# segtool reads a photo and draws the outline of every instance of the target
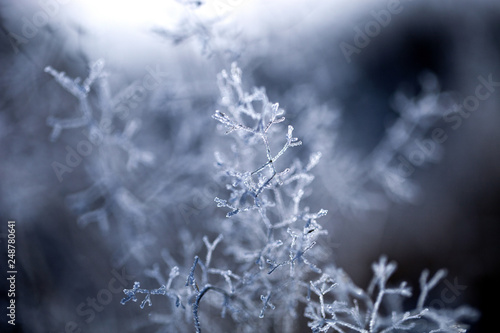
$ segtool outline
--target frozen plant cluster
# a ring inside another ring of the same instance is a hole
[[[89,75],[83,82],[80,78],[71,79],[64,72],[60,72],[49,66],[44,71],[51,75],[63,88],[77,99],[79,116],[69,119],[50,116],[47,120],[47,125],[52,128],[50,139],[55,142],[64,130],[81,128],[89,140],[87,145],[91,144],[98,148],[100,156],[115,154],[117,150],[125,153],[124,161],[125,168],[129,173],[141,165],[151,165],[156,157],[150,152],[139,148],[133,143],[132,138],[139,128],[141,123],[139,118],[122,118],[118,128],[117,115],[113,110],[122,101],[125,89],[112,97],[107,79],[107,74],[104,70],[104,60],[97,60],[89,65]],[[78,224],[84,227],[90,223],[97,223],[102,232],[107,232],[110,228],[108,214],[122,214],[124,217],[135,221],[139,232],[142,226],[146,221],[140,201],[127,189],[119,175],[120,170],[115,165],[111,164],[112,158],[100,158],[92,160],[99,164],[94,166],[94,184],[87,189],[67,197],[68,205],[79,215]],[[54,172],[60,181],[74,170],[70,167],[54,160],[52,164]],[[101,197],[106,199],[100,207],[87,211],[92,204]],[[97,99],[93,104],[89,95],[92,87],[97,93]],[[80,146],[80,151],[90,153],[93,148]],[[74,164],[79,161],[75,158]]]
[[[112,265],[119,267],[132,260],[144,263],[147,259],[147,249],[155,244],[157,239],[152,229],[163,215],[162,210],[177,206],[190,195],[187,185],[177,179],[175,189],[170,186],[171,178],[176,176],[189,180],[186,176],[194,173],[193,168],[185,167],[186,161],[194,158],[189,154],[180,155],[180,151],[189,152],[192,138],[185,138],[182,133],[187,133],[186,129],[181,127],[173,135],[182,136],[182,145],[178,145],[162,156],[137,144],[136,137],[142,134],[143,121],[149,119],[144,114],[144,105],[137,100],[138,83],[134,81],[113,93],[103,59],[89,63],[89,73],[86,79],[72,79],[67,74],[49,66],[45,68],[45,72],[53,77],[58,84],[76,100],[76,116],[59,117],[55,115],[47,118],[47,125],[52,128],[51,141],[57,141],[65,130],[74,134],[76,130],[81,131],[85,139],[66,146],[67,155],[66,160],[54,160],[51,165],[56,176],[62,182],[71,177],[74,170],[82,164],[89,179],[85,188],[66,197],[66,204],[78,217],[77,223],[81,228],[95,223],[104,235],[114,234],[120,239],[127,239],[127,243],[110,244],[113,252]],[[136,107],[132,112],[122,112],[128,108]],[[194,120],[190,125],[199,126]],[[159,85],[156,89],[161,90],[163,86]]]
[[[323,128],[331,132],[338,132],[342,121],[342,113],[333,117],[322,109],[316,110],[317,118],[307,114],[300,120],[307,129],[308,139],[314,141],[314,145],[330,153],[321,172],[322,181],[329,184],[326,188],[335,206],[346,216],[363,219],[372,211],[385,211],[391,202],[412,203],[419,200],[422,194],[419,187],[412,178],[416,170],[441,160],[442,147],[432,142],[428,137],[429,131],[434,128],[439,121],[456,103],[449,92],[442,92],[436,76],[428,71],[419,76],[420,92],[417,96],[409,96],[401,91],[397,91],[392,98],[392,105],[397,117],[386,126],[384,135],[365,156],[357,156],[350,151],[345,152],[345,144],[336,138],[325,137]],[[422,145],[429,146],[422,152]],[[322,130],[311,131],[310,128],[317,128]],[[305,98],[300,94],[298,98]]]
[[[196,332],[209,331],[260,332],[292,332],[305,317],[312,332],[343,332],[380,333],[399,332],[462,333],[468,331],[465,322],[475,319],[476,312],[466,306],[451,310],[428,307],[427,299],[430,292],[447,274],[441,269],[431,277],[428,271],[421,273],[419,299],[414,299],[412,290],[405,282],[395,285],[389,280],[396,269],[396,264],[383,257],[372,265],[373,278],[366,290],[355,285],[348,275],[331,261],[331,248],[320,239],[327,233],[320,223],[328,213],[323,209],[312,210],[302,202],[311,192],[312,170],[320,161],[321,153],[314,152],[305,163],[287,154],[289,150],[302,144],[293,134],[294,129],[290,124],[283,131],[284,111],[277,103],[270,102],[263,88],[244,91],[241,71],[234,62],[229,72],[223,70],[218,77],[222,109],[216,111],[213,117],[232,138],[231,143],[215,154],[220,181],[226,184],[227,198],[215,198],[216,205],[226,211],[226,217],[220,221],[214,217],[207,217],[210,228],[217,235],[212,242],[207,236],[203,237],[205,249],[196,254],[189,235],[182,235],[185,259],[192,258],[192,265],[183,267],[166,249],[162,255],[170,270],[168,277],[163,276],[158,264],[146,273],[157,280],[160,285],[157,289],[145,289],[136,281],[131,289],[125,289],[122,303],[141,300],[140,308],[152,305],[152,296],[159,295],[165,296],[171,301],[171,307],[151,316],[151,320],[163,324],[165,331],[189,331],[192,326]],[[214,313],[220,313],[221,320],[215,319]],[[416,305],[407,307],[413,300]]]
[[[496,311],[489,304],[498,271],[494,222],[500,214],[495,203],[500,181],[498,114],[500,72],[495,67],[499,50],[495,18],[500,9],[496,1],[457,5],[427,0],[400,3],[404,10],[347,65],[339,44],[353,39],[353,28],[370,26],[387,11],[387,1],[341,3],[337,1],[195,0],[106,2],[86,1],[6,1],[2,9],[0,132],[2,147],[0,170],[0,204],[5,220],[17,220],[20,264],[18,329],[31,332],[317,332],[433,332],[487,332]],[[475,322],[477,311],[460,305],[468,303],[482,310],[481,322]]]
[[[476,312],[466,307],[450,310],[429,307],[428,294],[446,274],[441,269],[430,280],[428,271],[422,273],[418,295],[405,283],[395,285],[389,280],[397,266],[383,257],[373,265],[373,280],[365,290],[355,285],[351,278],[333,262],[334,254],[325,236],[332,219],[322,207],[308,207],[318,196],[313,189],[316,174],[325,184],[333,205],[329,209],[347,214],[361,214],[376,209],[385,209],[389,200],[412,202],[419,193],[410,179],[399,171],[398,157],[411,158],[416,142],[425,138],[427,131],[449,105],[449,96],[440,92],[436,77],[429,74],[422,77],[422,94],[413,99],[398,92],[393,103],[399,116],[387,129],[387,133],[365,158],[357,161],[328,133],[337,130],[340,115],[308,98],[313,93],[306,89],[297,91],[296,103],[307,112],[299,112],[294,125],[306,135],[306,147],[294,134],[294,126],[286,124],[283,108],[270,101],[264,88],[245,89],[240,68],[234,63],[217,76],[220,108],[212,116],[227,136],[222,140],[213,133],[208,132],[203,108],[190,106],[179,113],[168,115],[177,128],[169,130],[168,142],[155,152],[142,148],[135,138],[141,134],[141,123],[151,126],[151,109],[162,108],[150,104],[167,103],[172,94],[165,86],[159,87],[152,99],[140,104],[135,113],[127,115],[116,112],[122,103],[135,103],[136,83],[120,88],[114,95],[102,59],[90,64],[88,77],[73,79],[53,67],[44,70],[77,100],[79,116],[72,118],[48,117],[47,124],[52,128],[51,141],[57,140],[65,130],[80,129],[98,151],[85,163],[92,185],[66,198],[70,208],[79,216],[78,224],[83,227],[96,222],[104,235],[116,234],[122,251],[115,255],[114,267],[139,262],[149,280],[135,283],[125,290],[121,304],[139,301],[142,309],[155,303],[154,310],[145,321],[136,323],[132,330],[153,324],[160,327],[159,332],[211,331],[216,332],[294,332],[307,325],[314,332],[374,333],[403,332],[467,332],[466,323],[474,319]],[[195,177],[205,173],[209,158],[215,159],[216,173],[213,177],[220,187],[209,201],[227,216],[220,218],[215,214],[200,214],[199,206],[187,207]],[[194,36],[199,38],[204,56],[211,57],[216,46],[204,26],[189,16],[186,24],[193,29],[180,28],[181,34],[156,29],[156,33],[177,43]],[[71,168],[56,162],[53,167],[60,180],[72,172]],[[437,148],[432,154],[426,154],[420,164],[440,158]],[[163,265],[153,261],[152,250],[164,261]],[[155,289],[150,287],[151,280],[156,281]],[[196,219],[196,226],[190,224],[192,218]],[[207,152],[216,157],[203,156]],[[173,235],[162,235],[167,230]]]

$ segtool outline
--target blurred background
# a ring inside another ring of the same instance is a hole
[[[270,100],[280,104],[304,145],[293,152],[304,160],[312,152],[321,151],[322,156],[307,200],[312,210],[329,209],[327,219],[320,221],[329,232],[325,243],[333,251],[330,260],[346,270],[357,284],[366,287],[371,276],[371,263],[384,254],[399,264],[395,280],[406,280],[417,289],[420,271],[447,268],[447,297],[437,292],[435,305],[454,307],[467,303],[482,313],[469,332],[492,332],[498,310],[500,194],[500,3],[493,1],[283,1],[222,0],[206,1],[173,0],[113,1],[0,0],[0,206],[2,251],[6,251],[7,220],[16,220],[17,304],[17,332],[68,332],[75,328],[85,332],[161,332],[161,302],[146,310],[119,304],[123,287],[130,288],[136,279],[155,288],[154,267],[166,272],[164,248],[175,254],[202,249],[202,235],[216,236],[213,224],[226,213],[215,208],[214,196],[224,197],[225,187],[215,179],[214,152],[223,148],[225,139],[211,116],[220,105],[216,74],[236,61],[243,71],[244,87],[265,87]],[[83,104],[45,71],[46,66],[83,82],[98,59],[102,59],[107,85],[89,91],[90,119],[86,124],[59,120],[81,118]],[[2,309],[7,305],[6,278],[2,276]],[[103,137],[93,133],[91,124],[109,128]],[[93,308],[87,304],[90,297],[102,300]],[[2,318],[2,332],[12,330]]]

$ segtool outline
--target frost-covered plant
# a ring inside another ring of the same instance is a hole
[[[167,142],[176,140],[176,144],[169,144],[169,150],[162,149],[161,155],[148,149],[155,148],[151,145],[144,149],[144,126],[150,128],[155,120],[151,113],[146,114],[145,109],[150,105],[148,99],[139,95],[151,90],[151,94],[160,92],[167,95],[166,88],[160,83],[152,90],[144,87],[143,81],[134,81],[127,85],[116,88],[110,84],[103,59],[89,63],[89,73],[87,79],[73,78],[49,66],[44,70],[76,100],[76,116],[57,117],[58,110],[47,119],[47,125],[52,127],[51,140],[68,143],[68,138],[81,137],[81,141],[69,143],[65,150],[71,149],[78,160],[69,166],[58,161],[52,162],[52,167],[60,182],[72,178],[77,167],[84,168],[88,177],[84,182],[85,188],[67,196],[66,203],[78,217],[78,226],[85,227],[95,223],[103,234],[119,235],[118,244],[113,244],[114,257],[111,263],[116,267],[120,267],[134,259],[142,264],[149,264],[147,250],[157,245],[157,235],[152,231],[163,217],[163,210],[170,210],[184,218],[182,208],[191,196],[190,176],[199,172],[202,164],[193,165],[190,161],[201,156],[191,148],[197,144],[195,135],[189,135],[191,127],[200,128],[205,121],[199,117],[168,132]],[[168,114],[172,117],[181,118],[185,114]],[[76,149],[86,154],[78,156]],[[60,138],[63,132],[67,132],[65,137]],[[142,135],[142,142],[136,139]]]
[[[53,76],[61,86],[78,100],[79,117],[63,119],[52,116],[47,119],[47,124],[52,127],[51,140],[55,141],[60,135],[63,130],[82,128],[89,140],[86,144],[97,146],[101,156],[111,155],[116,156],[118,150],[126,153],[126,170],[131,171],[141,165],[151,165],[154,161],[154,156],[151,152],[138,148],[131,139],[140,127],[140,119],[129,117],[125,119],[124,125],[120,128],[112,123],[117,116],[113,110],[120,100],[111,96],[103,60],[99,60],[89,64],[89,76],[82,82],[81,78],[71,79],[63,72],[59,72],[50,66],[45,68],[46,72]],[[109,230],[109,210],[118,207],[126,211],[125,215],[141,223],[145,222],[144,209],[139,201],[123,183],[117,176],[118,171],[112,158],[101,158],[94,160],[96,162],[94,176],[95,183],[89,188],[68,198],[68,202],[73,209],[81,214],[78,220],[79,224],[83,226],[95,221],[104,232]],[[62,181],[64,174],[73,172],[69,167],[55,161],[52,166],[60,181]],[[100,197],[106,198],[103,206],[87,212],[83,211]],[[96,86],[97,86],[97,103],[91,103],[89,96],[91,88]]]
[[[310,139],[326,145],[331,155],[326,157],[325,166],[321,168],[320,177],[329,184],[326,189],[344,216],[359,218],[365,218],[368,212],[385,210],[391,202],[415,203],[421,196],[421,190],[412,178],[416,170],[430,163],[439,161],[442,153],[442,147],[433,143],[429,137],[429,133],[436,128],[436,124],[455,103],[449,93],[440,91],[437,77],[430,73],[423,73],[420,78],[421,92],[413,98],[398,90],[392,99],[392,106],[398,116],[386,127],[385,134],[366,155],[356,155],[351,148],[347,151],[341,140],[322,138],[322,131],[313,132]],[[300,120],[307,123],[304,128],[326,128],[331,132],[337,132],[342,119],[340,112],[325,112],[324,107],[310,105],[317,108],[318,117],[308,117]]]
[[[219,86],[222,96],[221,100],[227,114],[217,110],[213,117],[227,127],[227,133],[237,132],[236,146],[230,147],[231,158],[225,159],[222,153],[215,154],[222,178],[229,179],[230,198],[226,200],[215,198],[218,207],[228,207],[232,226],[224,223],[220,231],[227,238],[232,240],[226,247],[226,253],[234,267],[211,268],[212,252],[222,237],[218,237],[212,244],[204,237],[207,253],[205,260],[195,257],[193,265],[189,271],[185,287],[190,287],[190,292],[185,289],[176,304],[180,307],[190,304],[196,329],[200,331],[200,318],[198,307],[208,291],[219,294],[224,299],[219,306],[224,316],[228,311],[236,322],[245,323],[246,331],[257,325],[262,328],[281,327],[282,323],[292,322],[285,317],[296,317],[297,306],[305,294],[308,287],[303,278],[308,272],[321,272],[308,257],[321,256],[315,249],[317,237],[325,232],[316,220],[327,214],[324,209],[312,214],[307,207],[300,207],[301,200],[306,194],[306,187],[314,178],[308,173],[319,161],[320,153],[313,154],[306,165],[297,160],[288,168],[279,169],[277,164],[289,148],[300,145],[300,141],[293,137],[293,127],[289,125],[282,146],[274,150],[274,143],[280,133],[275,129],[276,125],[284,121],[284,111],[276,104],[270,103],[263,89],[256,89],[250,94],[242,91],[240,70],[234,63],[230,73],[223,71],[219,77]],[[141,289],[137,283],[133,289],[124,291],[128,296],[122,302],[135,299],[135,293],[146,293],[146,300],[142,305],[149,303],[149,295],[161,293],[167,295],[167,285],[152,291]],[[264,318],[269,309],[273,309],[271,319],[256,321],[257,317]],[[195,274],[198,267],[201,271],[201,278],[197,279]],[[218,284],[212,282],[212,275],[220,280]],[[276,309],[274,303],[286,305]],[[240,151],[245,151],[246,155],[238,155]]]
[[[467,332],[467,325],[462,324],[461,321],[471,321],[477,317],[476,311],[465,306],[454,310],[426,308],[425,304],[429,291],[437,285],[439,281],[446,276],[446,270],[440,270],[429,280],[429,271],[425,270],[420,276],[420,293],[417,304],[412,310],[404,309],[403,300],[412,296],[412,291],[405,281],[394,287],[388,287],[389,280],[396,269],[396,263],[387,261],[387,257],[383,257],[372,265],[374,276],[366,291],[355,285],[342,269],[332,267],[329,272],[310,285],[318,300],[307,303],[305,314],[310,320],[308,324],[314,332],[325,332],[329,331],[338,332],[384,333],[393,332],[447,332],[452,333]],[[327,304],[324,300],[326,296],[331,300]],[[325,288],[326,283],[330,283],[329,287]]]
[[[411,288],[404,282],[394,287],[390,285],[389,279],[396,269],[396,264],[383,257],[373,265],[374,276],[366,291],[356,286],[345,272],[330,261],[330,250],[318,237],[327,233],[317,221],[328,213],[323,208],[312,211],[302,201],[310,192],[309,186],[315,177],[310,172],[319,162],[321,153],[313,153],[307,163],[288,157],[288,150],[302,143],[292,135],[294,128],[290,125],[282,132],[284,110],[269,101],[264,89],[255,88],[249,93],[243,89],[240,69],[233,63],[230,72],[222,71],[218,78],[222,110],[217,110],[213,116],[234,139],[233,143],[215,154],[220,181],[226,183],[228,199],[215,198],[216,205],[227,210],[226,219],[208,218],[213,230],[220,234],[211,243],[206,235],[203,239],[207,254],[202,258],[192,245],[192,240],[184,239],[185,257],[193,260],[191,266],[181,267],[167,249],[162,254],[170,269],[168,279],[162,275],[157,264],[147,273],[161,284],[158,289],[143,289],[138,281],[131,289],[125,289],[122,303],[138,300],[138,294],[145,294],[140,306],[151,305],[151,295],[163,295],[172,300],[172,316],[155,315],[156,320],[165,324],[168,329],[185,329],[190,321],[198,333],[205,327],[211,331],[224,331],[225,323],[205,314],[217,308],[223,318],[230,313],[232,331],[250,332],[265,331],[292,332],[301,321],[300,311],[305,307],[304,316],[309,320],[308,325],[313,332],[345,332],[382,333],[406,331],[411,332],[466,332],[461,320],[471,320],[476,312],[465,307],[454,310],[425,308],[428,293],[445,275],[445,270],[440,270],[429,280],[429,271],[424,271],[420,279],[420,296],[412,311],[402,301],[412,296]],[[214,252],[219,243],[223,246],[222,255],[214,256]],[[184,311],[184,322],[173,319],[180,317],[176,311]]]

